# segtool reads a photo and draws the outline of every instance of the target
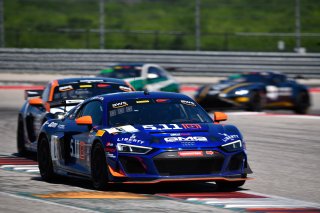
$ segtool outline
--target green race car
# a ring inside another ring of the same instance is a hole
[[[99,76],[117,78],[123,79],[130,83],[136,90],[156,91],[179,92],[179,87],[180,87],[179,83],[175,80],[173,78],[167,71],[158,65],[154,64],[132,63],[128,63],[124,64],[117,64],[106,69],[101,71]]]

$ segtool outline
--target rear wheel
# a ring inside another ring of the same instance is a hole
[[[21,116],[20,115],[18,119],[17,134],[17,146],[18,154],[21,156],[25,156],[27,151],[26,152],[25,143],[25,138],[24,131],[23,120]]]
[[[91,161],[92,167],[91,165],[92,180],[94,188],[101,190],[105,190],[107,188],[108,182],[108,171],[106,159],[104,150],[101,144],[99,143],[97,143],[94,147],[92,153],[92,163]]]
[[[37,156],[40,173],[42,179],[48,182],[52,181],[54,179],[55,175],[53,169],[53,165],[51,157],[51,153],[50,151],[49,144],[48,140],[46,136],[42,136],[39,141],[38,144]]]
[[[246,108],[249,111],[258,111],[258,112],[262,110],[264,106],[265,101],[264,100],[264,96],[258,91],[252,91],[250,97],[249,96],[249,101]]]
[[[295,101],[294,112],[298,114],[306,114],[308,111],[310,104],[310,98],[308,92],[304,91],[301,91],[297,96],[296,100]]]

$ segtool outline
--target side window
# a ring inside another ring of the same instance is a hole
[[[150,80],[155,79],[159,79],[159,78],[163,79],[167,79],[167,76],[165,72],[160,69],[156,67],[149,67],[148,70],[148,79]]]
[[[44,102],[47,102],[49,98],[50,88],[51,90],[51,86],[52,85],[48,84],[42,94],[42,98]]]
[[[78,118],[84,116],[91,116],[92,118],[93,125],[101,125],[102,123],[102,117],[103,115],[102,110],[103,112],[102,103],[99,101],[92,101],[88,103],[79,110],[76,116]]]

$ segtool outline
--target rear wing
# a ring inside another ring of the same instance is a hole
[[[35,97],[41,97],[42,93],[43,93],[44,89],[39,89],[37,90],[25,90],[24,95],[24,99],[27,100],[30,98]]]

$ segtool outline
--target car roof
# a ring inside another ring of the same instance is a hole
[[[100,95],[100,97],[104,97],[105,102],[122,101],[124,101],[130,99],[134,99],[153,98],[161,98],[165,99],[166,98],[171,99],[175,98],[188,100],[194,102],[191,98],[183,94],[171,92],[150,92],[137,91],[133,92],[119,93],[114,93],[102,95]]]
[[[76,77],[74,78],[69,78],[57,79],[57,81],[59,85],[75,83],[79,83],[81,82],[86,83],[93,82],[97,80],[101,80],[103,82],[108,83],[125,84],[125,81],[121,79],[112,78],[98,77]]]
[[[147,63],[118,63],[113,65],[112,66],[112,67],[117,66],[142,66],[146,64]]]

